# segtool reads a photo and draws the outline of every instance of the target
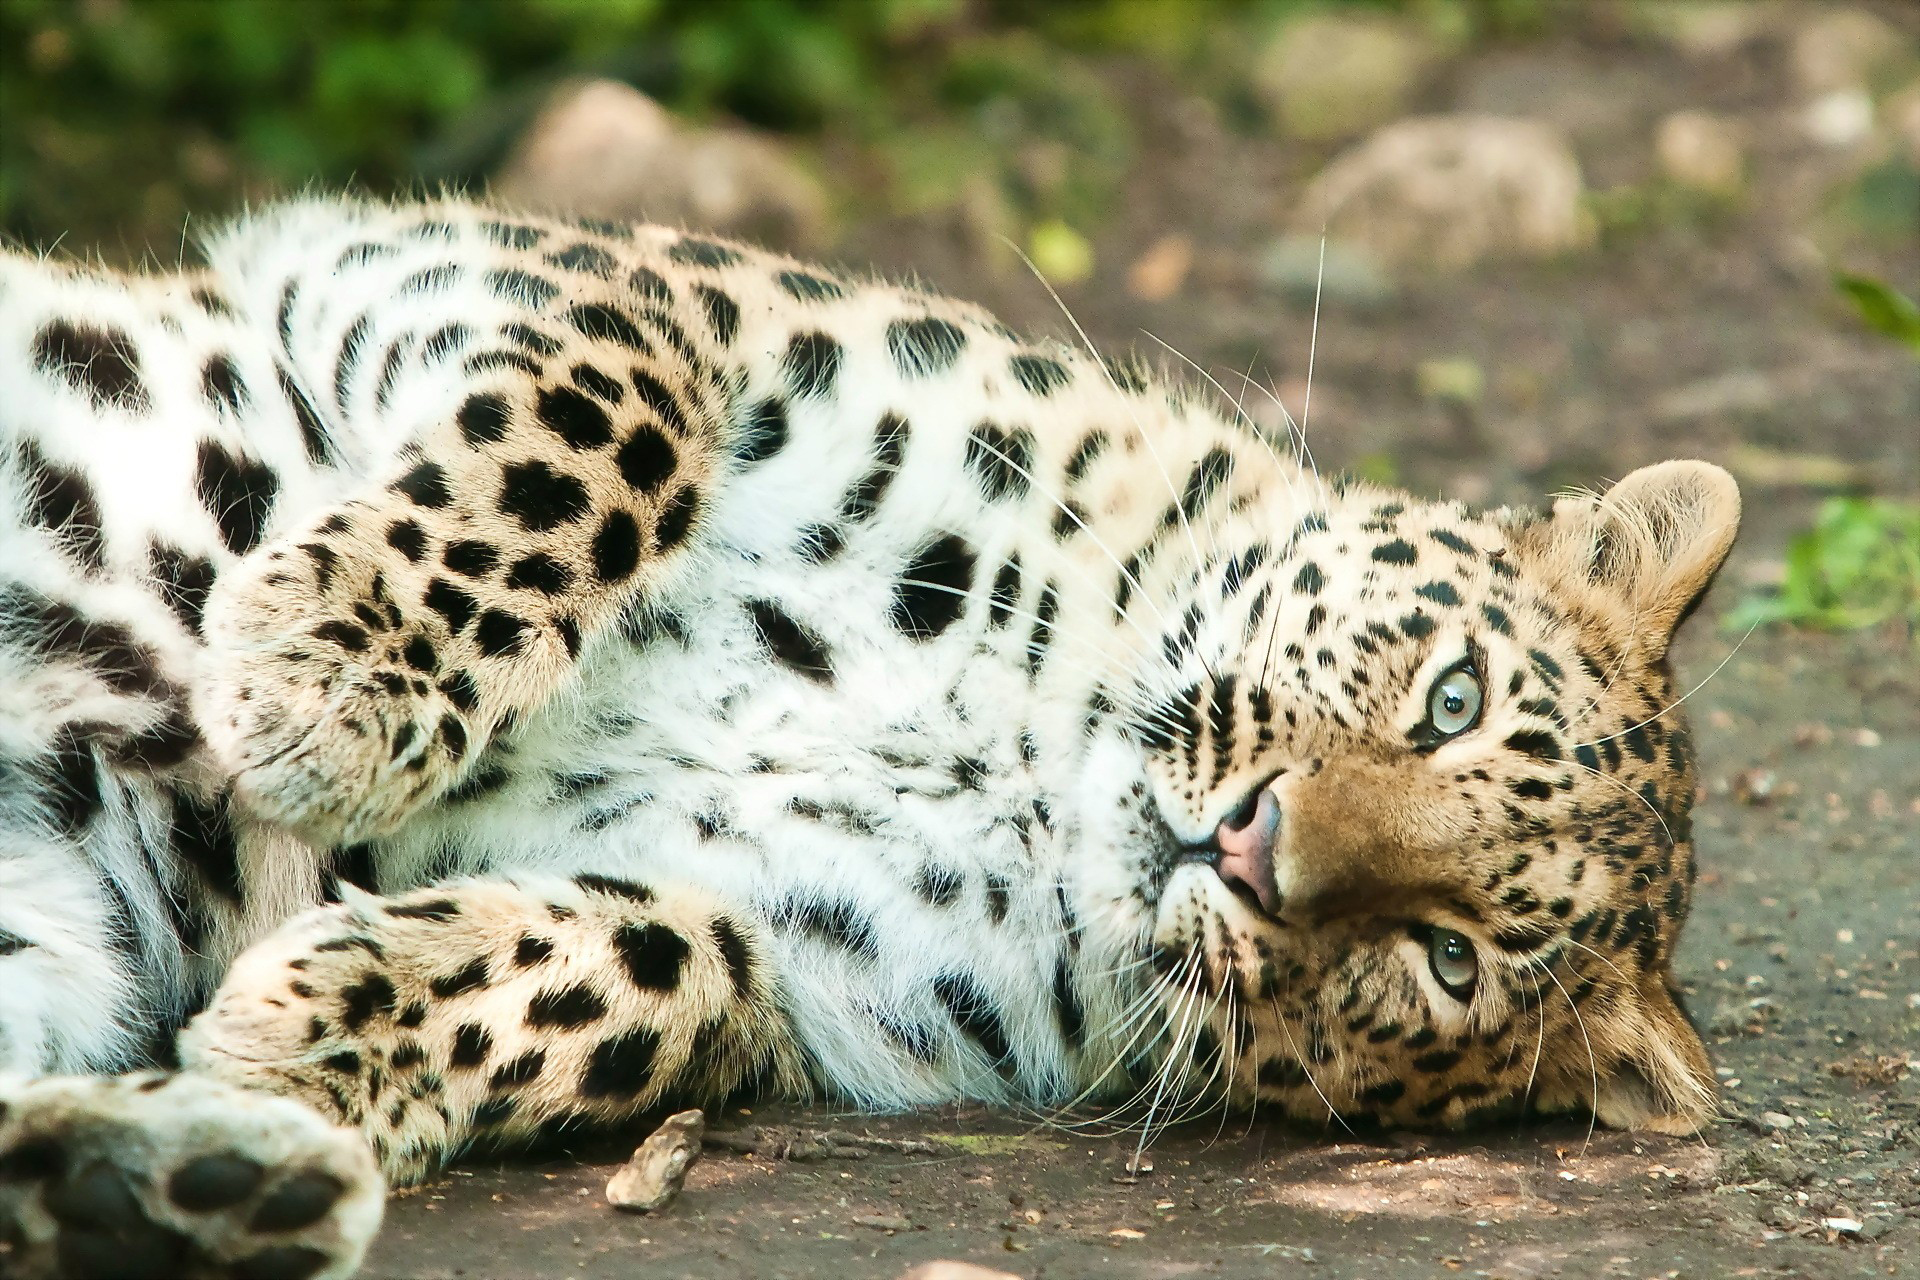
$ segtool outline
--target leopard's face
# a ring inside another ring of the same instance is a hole
[[[1157,981],[1174,1022],[1172,1052],[1190,1081],[1306,1117],[1369,1116],[1394,1125],[1455,1124],[1493,1111],[1588,1109],[1612,1125],[1692,1130],[1713,1105],[1711,1066],[1677,1002],[1669,966],[1692,886],[1692,754],[1665,655],[1672,631],[1708,585],[1731,543],[1739,506],[1730,479],[1705,464],[1668,464],[1629,476],[1603,503],[1563,501],[1552,516],[1481,515],[1378,491],[1351,491],[1250,557],[1247,543],[1166,613],[1178,622],[1161,656],[1179,672],[1139,733],[1152,802],[1169,837],[1148,896]]]

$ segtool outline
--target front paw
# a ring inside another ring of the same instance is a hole
[[[260,817],[285,825],[322,848],[385,834],[460,776],[473,743],[471,687],[463,676],[442,673],[437,639],[396,603],[388,569],[377,554],[357,557],[340,539],[266,547],[221,578],[206,613],[210,668],[201,693],[200,718],[209,746],[232,777],[236,802]]]

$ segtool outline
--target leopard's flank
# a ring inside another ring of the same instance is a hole
[[[383,1187],[416,1181],[474,1144],[511,1147],[749,1091],[889,1109],[967,1099],[1040,1107],[1131,1100],[1136,1120],[1202,1104],[1261,1108],[1309,1120],[1455,1126],[1495,1112],[1586,1110],[1611,1125],[1691,1132],[1714,1108],[1713,1071],[1679,1004],[1670,962],[1692,889],[1693,762],[1667,649],[1733,542],[1740,500],[1724,471],[1671,461],[1542,511],[1481,510],[1321,476],[1210,400],[1140,367],[1021,338],[974,307],[671,229],[562,222],[456,201],[397,206],[313,198],[264,209],[214,237],[200,269],[138,277],[20,252],[0,253],[0,1071],[0,1268],[37,1276],[347,1276],[377,1226]]]

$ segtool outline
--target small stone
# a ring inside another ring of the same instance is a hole
[[[664,1208],[679,1194],[688,1170],[700,1154],[705,1124],[703,1111],[695,1109],[671,1115],[635,1151],[630,1161],[608,1182],[605,1195],[611,1205],[628,1212],[647,1213]]]
[[[1590,246],[1596,225],[1585,205],[1581,169],[1564,135],[1539,121],[1483,115],[1413,117],[1394,123],[1336,159],[1311,181],[1293,220],[1295,230],[1358,246],[1395,267],[1412,270],[1461,270],[1495,258],[1549,258]]]
[[[1881,734],[1870,728],[1862,728],[1854,732],[1853,738],[1854,744],[1861,748],[1871,749],[1879,747],[1882,742]]]
[[[1863,1225],[1860,1220],[1848,1217],[1826,1217],[1821,1219],[1821,1225],[1827,1229],[1842,1234],[1852,1235],[1860,1233]]]
[[[1162,301],[1176,295],[1186,280],[1193,264],[1193,247],[1190,239],[1181,233],[1170,233],[1157,239],[1130,267],[1127,280],[1130,294],[1145,301]]]
[[[696,128],[678,121],[656,101],[621,81],[602,79],[569,82],[557,90],[514,148],[492,183],[494,194],[511,204],[576,216],[676,224],[799,248],[818,247],[826,238],[829,205],[821,185],[773,139],[740,128]]]
[[[1875,1215],[1867,1218],[1863,1221],[1857,1233],[1864,1239],[1876,1239],[1886,1234],[1894,1226],[1894,1219],[1885,1215]]]
[[[1289,136],[1307,140],[1325,140],[1355,135],[1399,116],[1442,53],[1414,24],[1372,14],[1312,14],[1284,24],[1255,62],[1252,88]]]
[[[1907,37],[1874,14],[1863,9],[1833,7],[1812,13],[1795,28],[1788,57],[1795,82],[1803,94],[1811,96],[1873,83],[1881,70],[1910,53]]]
[[[1809,102],[1800,114],[1800,127],[1807,137],[1819,144],[1834,150],[1847,150],[1866,141],[1872,134],[1874,119],[1873,102],[1865,89],[1845,88],[1823,94]]]
[[[1782,1111],[1761,1111],[1760,1116],[1760,1126],[1764,1129],[1771,1129],[1778,1133],[1793,1128],[1793,1117]]]
[[[917,1265],[902,1275],[899,1280],[1021,1280],[1017,1275],[965,1262],[949,1260],[936,1260]]]
[[[1731,195],[1741,190],[1746,166],[1745,146],[1736,127],[1726,119],[1696,110],[1671,114],[1661,121],[1655,139],[1656,152],[1664,175],[1676,184],[1713,195]]]
[[[1377,259],[1355,246],[1325,240],[1318,233],[1284,236],[1271,243],[1260,256],[1258,271],[1261,282],[1305,306],[1320,302],[1345,305],[1358,309],[1376,308],[1392,300],[1396,287]]]
[[[1477,405],[1484,396],[1486,380],[1484,371],[1476,361],[1463,357],[1422,360],[1415,368],[1416,386],[1422,398],[1429,401],[1464,406]]]
[[[908,1218],[899,1215],[871,1214],[856,1216],[850,1219],[852,1225],[865,1228],[894,1232],[911,1230],[912,1224]]]

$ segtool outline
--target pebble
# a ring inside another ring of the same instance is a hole
[[[851,1225],[877,1230],[894,1232],[911,1230],[912,1226],[910,1219],[899,1215],[872,1214],[856,1216],[850,1219]]]
[[[1846,1217],[1827,1217],[1821,1219],[1821,1225],[1829,1230],[1844,1234],[1860,1234],[1863,1225],[1860,1220]]]
[[[1763,1111],[1758,1118],[1759,1122],[1763,1127],[1777,1131],[1791,1130],[1794,1126],[1794,1121],[1792,1117],[1783,1113],[1774,1111]]]
[[[631,1159],[607,1184],[605,1195],[611,1205],[627,1212],[646,1213],[665,1208],[680,1192],[687,1172],[701,1152],[705,1120],[703,1111],[696,1109],[670,1115],[635,1151]]]
[[[918,1265],[903,1274],[899,1280],[1021,1280],[1013,1274],[960,1261],[946,1260],[935,1260]]]

